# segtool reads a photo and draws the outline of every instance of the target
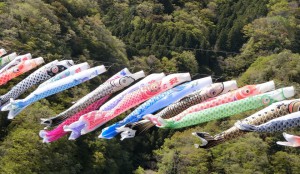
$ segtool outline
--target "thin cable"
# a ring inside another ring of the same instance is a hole
[[[196,50],[208,52],[220,53],[231,54],[236,55],[241,53],[235,52],[226,51],[220,50],[218,51],[210,49],[195,48],[185,47],[179,47],[175,46],[163,45],[158,44],[144,43],[139,43],[127,42],[123,41],[123,43],[130,44],[136,45],[135,44],[150,46],[155,46],[169,48],[178,48],[188,50]]]
[[[105,66],[106,70],[108,71],[112,66],[116,64],[117,63],[114,63],[109,66]]]
[[[149,43],[137,43],[135,42],[121,41],[126,44],[137,45],[137,44],[141,45],[150,46],[154,46],[168,48],[176,48],[188,50],[195,50],[207,52],[219,53],[223,53],[227,55],[225,56],[228,57],[227,53],[228,54],[234,55],[241,54],[238,52],[227,51],[221,50],[216,50],[208,49],[196,48],[177,46],[164,45]],[[59,35],[56,36],[64,37],[65,36]],[[82,38],[81,36],[77,36],[77,37]]]

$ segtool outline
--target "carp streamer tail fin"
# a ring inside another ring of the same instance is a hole
[[[204,132],[194,132],[191,134],[197,137],[201,140],[201,144],[195,144],[193,145],[197,148],[202,148],[207,149],[212,147],[218,144],[222,141],[221,139],[219,140],[213,139],[215,138],[208,133]]]
[[[298,136],[293,135],[285,133],[283,133],[284,138],[287,140],[286,142],[280,141],[277,142],[278,146],[279,145],[294,147],[299,147],[300,145],[300,137]]]

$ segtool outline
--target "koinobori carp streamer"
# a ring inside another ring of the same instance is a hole
[[[140,71],[140,72],[133,74],[129,74],[123,77],[118,78],[111,81],[109,81],[101,85],[93,91],[81,99],[68,109],[65,111],[57,115],[57,116],[46,119],[42,119],[42,124],[45,124],[49,126],[53,126],[57,125],[61,123],[65,120],[67,119],[81,110],[87,107],[93,103],[101,98],[111,94],[128,86],[134,82],[134,81],[144,77],[144,72]]]
[[[0,86],[5,84],[12,79],[13,79],[35,68],[45,62],[43,58],[37,58],[35,59],[34,59],[23,61],[19,64],[0,74]]]
[[[258,124],[254,125],[253,123],[248,123],[238,122],[237,125],[241,130],[246,131],[258,132],[262,133],[266,133],[281,132],[291,128],[298,127],[300,124],[300,100],[299,100],[295,102],[292,102],[290,106],[288,107],[295,108],[296,112],[282,116],[278,118],[273,119],[267,122],[262,124]]]
[[[277,118],[290,113],[296,112],[299,110],[300,102],[299,100],[285,100],[287,101],[283,101],[277,102],[257,112],[246,118],[241,121],[243,123],[247,123],[257,125],[262,124],[274,118]],[[210,148],[222,143],[239,137],[247,133],[247,131],[240,130],[239,125],[238,127],[239,123],[238,121],[234,126],[212,137],[209,133],[205,132],[195,132],[192,134],[198,137],[199,137],[202,143],[201,145],[196,144],[195,146],[197,147],[204,148]]]
[[[9,98],[15,99],[17,98],[27,90],[31,87],[45,81],[45,80],[49,79],[54,76],[58,73],[61,72],[70,67],[74,64],[72,60],[68,60],[60,61],[60,62],[56,60],[54,61],[49,63],[40,68],[28,76],[16,85],[8,92],[4,95],[0,96],[0,107],[5,104],[11,99]]]
[[[82,133],[80,134],[85,134],[94,130],[110,120],[137,105],[156,95],[169,89],[183,82],[191,80],[190,77],[189,73],[180,73],[178,74],[172,74],[165,77],[161,80],[153,83],[149,85],[143,87],[129,94],[125,95],[123,99],[111,110],[107,111],[97,111],[91,112],[85,115],[80,118],[77,124],[81,123],[81,125],[84,125],[80,132]],[[72,125],[68,126],[71,127]]]
[[[185,117],[178,121],[168,121],[158,118],[155,122],[158,127],[175,129],[180,128],[186,127],[203,123],[218,119],[225,118],[237,114],[250,110],[256,109],[260,107],[267,106],[271,104],[288,98],[294,96],[295,92],[293,87],[286,87],[288,88],[283,88],[270,92],[263,94],[258,95],[249,97],[244,99],[221,105],[211,108],[210,108],[197,112],[186,115]]]
[[[7,105],[2,107],[2,111],[9,111],[8,118],[11,119],[13,118],[24,109],[31,104],[39,100],[49,96],[60,92],[80,84],[97,76],[102,73],[106,71],[105,67],[103,66],[98,66],[93,68],[83,71],[72,76],[70,76],[64,79],[59,80],[48,85],[42,88],[38,88],[28,96],[24,99],[17,100],[13,100],[11,99],[10,103]]]
[[[208,77],[200,79],[185,83],[174,88],[168,90],[148,100],[137,108],[123,120],[116,123],[102,130],[101,137],[109,139],[114,137],[116,135],[121,131],[120,127],[125,125],[129,123],[135,122],[141,120],[146,114],[150,114],[169,105],[174,102],[189,94],[206,86],[211,85],[212,81],[211,77]]]

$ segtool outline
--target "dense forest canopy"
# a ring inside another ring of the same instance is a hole
[[[274,79],[277,87],[293,85],[298,92],[296,98],[300,96],[300,14],[299,1],[291,0],[206,0],[200,1],[172,0],[22,0],[1,0],[0,5],[0,46],[11,52],[15,51],[21,54],[30,52],[34,57],[43,56],[47,62],[57,59],[72,59],[78,62],[88,61],[92,65],[103,65],[112,66],[106,74],[66,91],[42,100],[29,107],[12,121],[7,120],[7,112],[0,112],[0,173],[156,173],[300,173],[298,149],[279,146],[274,143],[282,138],[281,133],[271,134],[262,134],[250,133],[243,137],[215,147],[210,150],[196,149],[192,145],[200,140],[190,135],[195,130],[218,133],[232,126],[236,120],[246,117],[255,111],[249,112],[225,119],[178,130],[169,130],[153,128],[144,135],[122,141],[117,138],[106,140],[97,138],[101,129],[81,137],[75,141],[70,141],[65,137],[51,144],[43,144],[37,133],[44,127],[39,124],[41,117],[56,115],[71,106],[73,102],[81,98],[122,68],[127,67],[134,72],[142,70],[148,73],[157,72],[190,72],[194,79],[210,75],[219,80],[237,79],[239,86],[263,82]],[[29,74],[30,72],[13,80],[0,88],[1,95]],[[121,116],[107,123],[108,126],[131,112],[127,112]],[[299,128],[288,131],[299,135]],[[30,93],[32,89],[20,97],[21,99]]]

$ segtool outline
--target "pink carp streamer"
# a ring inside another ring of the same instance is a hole
[[[150,85],[145,86],[137,90],[132,93],[126,95],[118,104],[118,105],[111,110],[105,111],[94,111],[84,115],[80,117],[79,121],[73,124],[78,124],[83,125],[81,129],[77,131],[82,135],[92,131],[96,129],[108,121],[112,119],[126,111],[138,105],[154,96],[167,90],[177,85],[186,81],[191,81],[190,73],[180,73],[178,74],[172,74],[165,77],[163,79],[153,83]],[[75,137],[70,136],[69,140],[70,139],[75,139]],[[70,129],[69,131],[75,131]],[[69,126],[72,127],[72,125]]]
[[[249,85],[242,87],[238,89],[214,98],[212,99],[193,106],[182,112],[176,116],[166,120],[171,120],[178,121],[180,120],[187,115],[191,113],[197,112],[205,109],[210,108],[221,105],[227,103],[233,102],[239,100],[252,96],[264,93],[275,89],[275,85],[273,81],[271,81],[266,83],[255,85]]]
[[[37,58],[35,59],[27,60],[22,62],[6,71],[1,74],[0,75],[0,85],[4,85],[5,84],[12,79],[15,78],[28,71],[35,68],[43,63],[45,63],[44,62],[43,58]]]
[[[64,131],[64,126],[66,126],[72,124],[72,123],[77,121],[80,117],[81,116],[85,114],[95,110],[99,108],[110,96],[111,95],[108,95],[104,97],[95,102],[86,108],[82,110],[66,120],[55,128],[55,129],[49,131],[45,130],[40,131],[40,137],[42,137],[44,143],[49,143],[55,141],[59,139],[68,133]]]

